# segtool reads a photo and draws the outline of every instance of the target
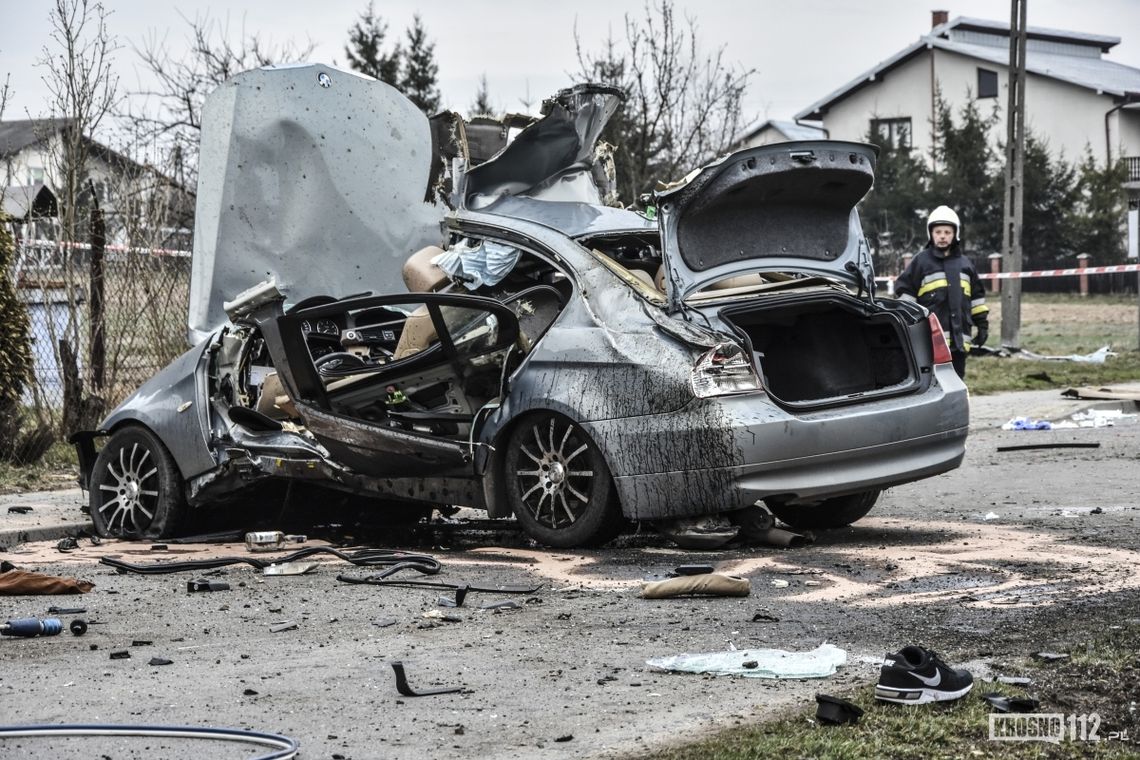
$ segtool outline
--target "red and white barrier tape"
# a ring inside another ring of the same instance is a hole
[[[1125,265],[1116,265],[1076,268],[1014,272],[984,273],[979,274],[980,279],[1019,279],[1037,277],[1052,277],[1097,274],[1132,272],[1140,271],[1140,264],[1129,264]]]
[[[104,249],[109,252],[119,252],[166,256],[189,257],[192,252],[188,250],[161,248],[135,247],[114,244],[107,244]],[[27,246],[43,248],[71,248],[81,250],[89,250],[91,247],[90,243],[82,242],[56,241],[43,239],[17,239],[17,245],[22,246]]]

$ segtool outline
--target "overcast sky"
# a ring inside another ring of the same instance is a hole
[[[911,43],[930,28],[932,8],[945,8],[950,14],[1008,21],[1010,4],[1004,0],[958,0],[940,5],[926,0],[675,0],[675,8],[695,21],[702,50],[708,53],[723,45],[727,61],[755,71],[746,98],[746,118],[785,119]],[[644,17],[644,0],[578,0],[558,3],[539,0],[478,0],[419,2],[408,0],[376,0],[376,11],[389,25],[389,39],[402,38],[417,11],[434,43],[444,106],[465,112],[474,99],[480,76],[486,75],[492,102],[498,110],[523,111],[527,99],[533,103],[567,85],[578,68],[575,50],[575,27],[585,49],[598,52],[606,36],[625,37],[625,16]],[[159,36],[174,55],[186,49],[189,27],[184,19],[206,16],[227,25],[235,40],[243,30],[271,41],[313,42],[312,60],[345,66],[344,46],[349,30],[368,0],[251,0],[229,4],[214,0],[105,0],[110,30],[122,45],[114,60],[124,91],[139,90],[146,82],[136,51],[151,34]],[[49,0],[0,0],[0,79],[9,74],[14,95],[4,116],[9,119],[43,115],[46,101],[41,68],[35,66],[49,42]],[[1109,55],[1111,60],[1140,68],[1140,0],[1028,0],[1029,25],[1119,36],[1124,39]]]

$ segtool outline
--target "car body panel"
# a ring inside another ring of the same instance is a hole
[[[111,431],[126,423],[139,423],[158,433],[170,452],[183,477],[192,477],[215,467],[217,462],[209,446],[211,426],[209,422],[205,389],[205,374],[211,340],[205,340],[181,355],[146,382],[107,416],[100,425],[101,430]]]
[[[688,296],[713,283],[744,274],[771,271],[817,275],[856,285],[874,281],[855,206],[872,186],[877,149],[870,145],[832,141],[814,141],[772,144],[739,151],[706,166],[678,186],[657,194],[666,271],[666,292],[673,307]]]
[[[400,270],[407,257],[424,246],[442,243],[440,224],[446,207],[428,200],[433,157],[427,117],[394,88],[358,74],[316,64],[260,68],[237,75],[212,92],[204,106],[189,313],[190,341],[195,342],[224,323],[223,300],[273,275],[294,303],[312,295],[401,290]],[[376,166],[384,166],[383,178],[376,175]]]

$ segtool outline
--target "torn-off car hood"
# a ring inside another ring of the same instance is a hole
[[[586,83],[562,90],[542,104],[543,118],[527,126],[498,154],[466,172],[457,185],[457,205],[472,209],[484,209],[493,212],[492,204],[503,198],[523,196],[542,200],[605,204],[614,192],[613,164],[606,154],[598,155],[599,138],[610,118],[621,105],[624,95],[620,89],[605,85]]]
[[[425,245],[441,243],[444,207],[427,201],[433,157],[428,119],[406,98],[391,86],[361,75],[317,64],[264,67],[237,75],[207,96],[203,115],[189,316],[190,339],[193,343],[226,321],[223,301],[271,277],[293,303],[320,293],[339,297],[363,291],[396,292],[404,290],[400,274],[405,259]]]
[[[702,168],[680,185],[657,194],[664,257],[667,271],[666,286],[670,307],[676,309],[686,297],[715,282],[739,275],[769,271],[794,272],[821,276],[865,287],[873,282],[870,258],[855,207],[872,186],[877,149],[872,145],[834,141],[811,141],[773,144],[739,151]]]

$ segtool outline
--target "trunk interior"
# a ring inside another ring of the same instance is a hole
[[[723,309],[719,316],[747,336],[768,393],[776,400],[792,406],[837,405],[852,397],[864,398],[870,395],[891,395],[908,391],[919,383],[907,330],[900,316],[887,311],[875,311],[865,302],[832,296],[828,298],[785,300],[778,304],[737,306]]]

